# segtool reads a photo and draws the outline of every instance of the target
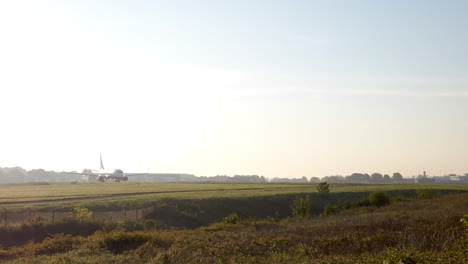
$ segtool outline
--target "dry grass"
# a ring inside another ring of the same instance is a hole
[[[126,232],[122,230],[96,233],[88,237],[57,236],[43,242],[0,251],[0,257],[13,263],[181,263],[382,263],[386,261],[392,263],[466,263],[468,254],[468,228],[460,222],[461,215],[468,213],[468,194],[453,194],[432,199],[397,202],[385,207],[365,207],[343,211],[337,215],[326,217],[317,217],[305,220],[257,221],[242,221],[237,224],[229,224],[219,223],[194,230],[169,230],[165,231],[151,230],[144,232]]]

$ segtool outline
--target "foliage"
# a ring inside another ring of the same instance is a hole
[[[394,182],[401,182],[403,179],[403,177],[401,173],[397,172],[395,172],[394,174],[393,172],[392,178]]]
[[[324,211],[324,215],[326,216],[336,214],[339,212],[338,206],[329,204],[325,207]]]
[[[43,217],[38,213],[36,213],[31,220],[31,224],[34,225],[44,225],[46,223],[46,219]]]
[[[91,211],[87,208],[81,206],[77,206],[73,208],[73,216],[80,222],[84,222],[89,221],[91,220],[93,216],[93,212]]]
[[[437,193],[432,189],[421,189],[417,190],[417,198],[422,199],[432,199],[436,197]]]
[[[347,209],[356,208],[360,207],[371,206],[372,204],[368,198],[364,199],[356,201],[349,201],[345,202],[344,208]]]
[[[75,245],[79,245],[83,243],[83,237],[74,237],[71,235],[57,234],[47,238],[41,243],[35,247],[35,254],[42,255],[48,254],[47,255],[66,252],[73,249]]]
[[[97,237],[99,247],[103,249],[107,250],[115,254],[120,254],[125,251],[131,250],[136,248],[150,240],[150,236],[146,234],[138,232],[125,232],[120,230],[116,230],[109,233],[98,233],[98,239]]]
[[[372,205],[379,206],[384,206],[389,204],[390,202],[390,198],[386,192],[378,191],[380,192],[374,192],[370,193],[369,198],[369,200]]]
[[[305,198],[297,196],[293,203],[291,207],[293,217],[298,218],[309,218],[311,215],[311,201],[309,196],[308,194]]]
[[[223,222],[226,223],[233,224],[237,224],[240,220],[239,216],[235,213],[231,214],[223,218]]]
[[[465,214],[461,220],[462,224],[463,222],[468,229],[468,214]]]
[[[324,196],[328,195],[330,191],[329,186],[330,185],[326,182],[321,182],[317,187],[318,193],[323,196]]]

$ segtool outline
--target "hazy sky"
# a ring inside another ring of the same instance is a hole
[[[103,153],[105,166],[131,172],[184,172],[198,175],[235,174],[257,174],[269,177],[306,177],[359,172],[401,172],[407,177],[425,170],[430,174],[468,173],[468,1],[393,0],[293,1],[216,0],[208,1],[35,1],[3,0],[0,4],[0,167],[15,166],[53,170],[79,170],[98,167],[99,152]]]

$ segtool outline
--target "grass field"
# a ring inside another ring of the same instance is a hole
[[[54,208],[69,208],[79,205],[106,208],[117,208],[121,205],[144,204],[145,201],[152,201],[164,199],[200,199],[223,198],[238,198],[306,193],[317,193],[316,184],[228,184],[206,183],[93,183],[77,184],[64,183],[60,184],[46,184],[42,185],[28,184],[16,184],[0,185],[0,207],[12,210],[21,210],[27,208],[42,209],[46,210]],[[388,185],[331,185],[331,193],[338,193],[407,190],[429,188],[436,190],[453,190],[468,191],[468,185],[424,185],[390,184]]]
[[[428,263],[468,263],[468,222],[459,221],[468,211],[468,193],[459,193],[440,196],[429,199],[394,200],[390,205],[380,207],[368,206],[343,210],[332,216],[315,216],[304,219],[296,219],[292,218],[259,220],[242,219],[235,223],[218,223],[191,230],[160,230],[157,226],[144,224],[135,232],[134,224],[119,226],[93,221],[71,221],[0,228],[0,242],[4,247],[0,249],[0,261],[13,264],[22,263],[203,263],[381,263],[397,264]]]

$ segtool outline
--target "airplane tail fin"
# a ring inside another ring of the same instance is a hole
[[[105,169],[103,165],[102,156],[100,152],[100,169],[103,170]]]

